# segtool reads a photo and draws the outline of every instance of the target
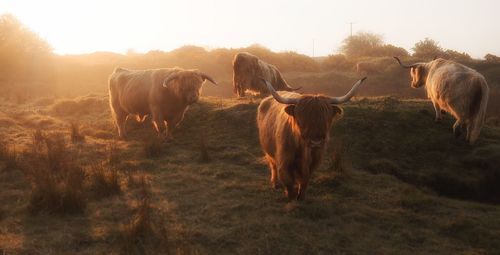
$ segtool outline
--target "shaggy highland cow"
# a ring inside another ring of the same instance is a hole
[[[211,77],[197,70],[186,70],[178,68],[168,68],[144,70],[129,70],[121,68],[116,68],[109,78],[109,99],[111,108],[120,138],[126,137],[125,124],[126,120],[129,115],[135,115],[138,121],[143,121],[146,115],[152,114],[152,120],[159,136],[165,138],[171,138],[173,129],[180,123],[188,106],[198,101],[202,85],[205,80],[210,80],[213,84],[217,84]]]
[[[260,142],[271,171],[271,184],[276,188],[279,180],[285,189],[285,193],[289,199],[295,199],[300,200],[304,199],[309,180],[312,173],[319,165],[327,143],[329,139],[329,132],[334,120],[340,119],[344,111],[337,105],[351,100],[360,84],[367,78],[363,78],[354,84],[353,88],[343,97],[332,97],[321,95],[302,95],[291,92],[276,92],[270,82],[264,81],[272,95],[262,100],[258,108],[257,120]]]
[[[427,62],[408,65],[402,64],[399,58],[394,57],[402,67],[409,68],[412,80],[411,85],[413,88],[426,87],[427,96],[431,99],[436,113],[435,120],[437,122],[441,121],[442,117],[441,109],[447,112],[455,117],[456,121],[453,126],[453,130],[455,137],[459,137],[462,131],[466,131],[465,140],[472,144],[478,139],[481,129],[484,123],[488,101],[489,91],[488,85],[484,77],[475,70],[453,61],[440,58]]]
[[[233,92],[240,97],[244,97],[247,90],[260,93],[260,95],[270,95],[267,87],[262,78],[272,84],[275,90],[294,91],[301,88],[294,88],[290,87],[276,67],[261,60],[257,57],[249,53],[243,52],[235,55],[233,62],[233,84],[234,88]]]

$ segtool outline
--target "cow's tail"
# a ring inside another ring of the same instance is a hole
[[[477,86],[476,91],[472,93],[471,105],[470,110],[470,116],[472,117],[471,122],[471,128],[470,132],[469,143],[472,144],[478,139],[480,132],[485,120],[488,101],[489,93],[489,89],[487,84],[484,78],[480,77],[481,78],[474,78],[473,85]]]

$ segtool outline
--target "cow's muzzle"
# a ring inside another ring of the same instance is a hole
[[[310,140],[309,143],[310,147],[313,148],[317,148],[323,146],[325,140],[324,139],[320,139],[318,140]]]

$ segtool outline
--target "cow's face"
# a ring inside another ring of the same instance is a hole
[[[329,136],[329,131],[334,120],[340,119],[343,114],[343,112],[341,108],[328,102],[328,98],[321,96],[304,96],[294,105],[289,105],[285,107],[285,112],[292,118],[295,124],[294,127],[299,134],[305,145],[311,148],[317,148],[325,145]]]
[[[411,87],[415,88],[419,88],[420,87],[425,86],[427,76],[427,72],[424,66],[420,65],[419,65],[415,67],[411,67],[410,72],[412,80],[411,85]]]
[[[179,93],[181,97],[183,97],[184,101],[188,103],[188,104],[192,104],[198,101],[201,90],[202,85],[204,80],[198,75],[194,74],[187,73],[185,74],[181,74],[178,79],[179,85]]]
[[[199,99],[203,82],[208,79],[213,83],[217,84],[214,80],[207,75],[198,71],[186,70],[188,71],[180,71],[177,73],[173,74],[165,80],[163,86],[167,88],[171,88],[177,95],[181,99],[188,104],[196,103]]]

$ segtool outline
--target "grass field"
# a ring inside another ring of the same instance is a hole
[[[13,254],[245,254],[500,254],[500,128],[492,123],[485,127],[476,145],[471,146],[453,138],[451,128],[453,121],[449,114],[441,124],[434,123],[431,103],[423,100],[400,100],[390,97],[358,99],[344,106],[346,116],[334,126],[328,152],[313,178],[306,202],[288,202],[282,191],[271,189],[268,169],[259,145],[255,117],[259,99],[236,100],[206,97],[190,108],[171,142],[157,143],[149,118],[144,123],[128,122],[129,138],[125,141],[117,140],[106,97],[102,95],[89,95],[74,99],[43,99],[23,104],[0,102],[0,131],[3,136],[0,153],[0,253]],[[58,151],[59,157],[51,158],[51,151]],[[54,179],[41,182],[51,175]]]

